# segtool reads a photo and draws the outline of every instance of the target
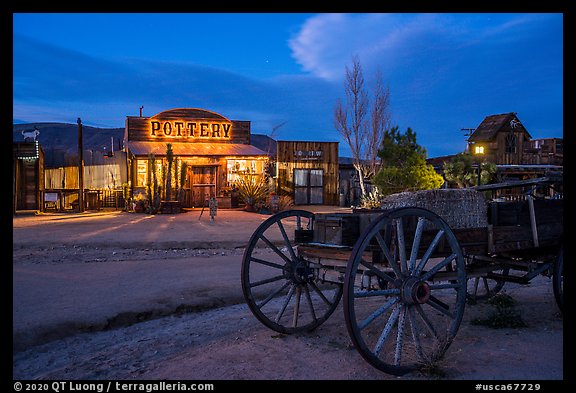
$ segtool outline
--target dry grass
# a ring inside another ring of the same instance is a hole
[[[521,328],[527,326],[521,315],[515,307],[516,303],[512,297],[503,293],[494,296],[488,300],[488,303],[496,308],[485,318],[475,318],[470,322],[474,325],[486,326],[494,329],[509,328]]]

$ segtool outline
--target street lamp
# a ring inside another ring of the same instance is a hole
[[[474,148],[474,153],[478,158],[478,178],[477,185],[480,186],[481,184],[481,157],[485,154],[485,150],[484,146],[479,145],[475,145]]]

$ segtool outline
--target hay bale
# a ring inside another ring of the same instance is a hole
[[[381,209],[391,209],[403,207],[418,207],[427,209],[437,214],[445,220],[451,228],[472,228],[485,227],[488,225],[487,218],[487,203],[482,193],[471,189],[435,189],[412,192],[403,192],[390,195],[384,198]]]

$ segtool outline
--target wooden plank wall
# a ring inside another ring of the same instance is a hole
[[[279,195],[288,195],[294,198],[294,169],[303,169],[310,168],[323,170],[323,181],[324,185],[323,194],[324,204],[331,205],[338,205],[339,199],[338,142],[315,142],[293,141],[277,141],[277,152],[278,182],[277,191]],[[313,159],[305,154],[298,157],[298,151],[307,152],[313,152],[322,151],[322,157],[318,159]]]
[[[506,138],[511,132],[500,132],[496,137],[496,142],[497,148],[496,155],[493,162],[500,164],[518,164],[522,163],[522,153],[525,147],[526,140],[527,140],[525,132],[512,132],[516,137],[516,151],[513,153],[506,153]]]
[[[119,189],[127,177],[125,165],[115,164],[110,164],[106,165],[84,166],[84,189],[106,189],[109,187]],[[78,166],[73,166],[69,167],[44,169],[44,185],[45,189],[78,189]]]

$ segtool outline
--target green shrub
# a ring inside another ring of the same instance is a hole
[[[263,176],[256,174],[243,174],[238,177],[236,185],[240,197],[246,205],[253,206],[266,200],[269,191],[267,183]]]

